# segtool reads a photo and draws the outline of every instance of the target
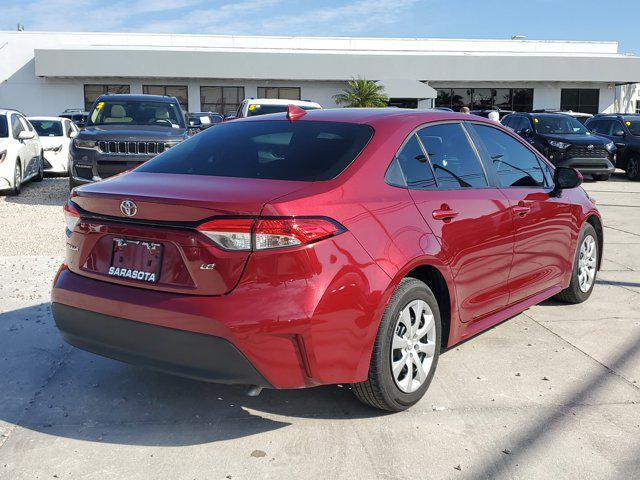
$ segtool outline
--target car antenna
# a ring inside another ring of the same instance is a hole
[[[291,121],[295,121],[307,114],[306,110],[303,109],[295,105],[291,104],[287,106],[287,119]]]

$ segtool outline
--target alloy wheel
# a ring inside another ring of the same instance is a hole
[[[580,249],[578,264],[578,281],[580,290],[585,293],[591,289],[595,278],[597,263],[597,248],[595,239],[591,235],[587,235],[583,240]]]
[[[20,165],[17,161],[15,165],[14,176],[14,188],[15,190],[19,190],[21,185],[22,180],[22,176],[21,167]]]
[[[399,314],[394,331],[391,350],[391,367],[394,380],[399,389],[406,393],[412,393],[419,389],[425,382],[431,369],[436,348],[437,335],[433,314],[428,304],[422,300],[414,300],[404,307]]]
[[[630,179],[634,179],[638,178],[639,175],[640,163],[637,158],[632,158],[628,160],[627,170],[627,174]]]

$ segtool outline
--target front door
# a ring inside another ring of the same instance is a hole
[[[459,316],[463,322],[468,322],[485,316],[505,306],[509,298],[508,277],[513,254],[513,224],[508,202],[497,188],[490,187],[483,167],[464,127],[459,123],[443,123],[422,128],[409,139],[399,157],[411,195],[423,218],[439,241],[448,259],[454,280]]]
[[[471,128],[480,145],[487,164],[491,169],[496,182],[508,200],[515,232],[514,256],[509,279],[509,303],[513,304],[555,286],[561,285],[565,272],[570,270],[573,257],[571,250],[571,229],[572,221],[569,204],[561,198],[551,197],[551,168],[520,141],[497,128],[484,124],[473,124]]]

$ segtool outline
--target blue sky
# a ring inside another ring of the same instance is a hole
[[[622,52],[640,53],[640,34],[631,19],[624,20],[624,8],[604,7],[608,2],[591,0],[457,0],[443,1],[421,0],[113,0],[22,0],[0,0],[0,29],[15,29],[16,23],[21,22],[27,30],[148,32],[169,33],[208,33],[217,34],[418,37],[485,38],[508,38],[514,34],[522,34],[531,39],[620,40]]]

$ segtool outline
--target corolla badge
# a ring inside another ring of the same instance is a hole
[[[131,200],[125,200],[121,202],[120,207],[121,212],[126,216],[127,216],[131,217],[136,215],[138,208],[135,202]]]

